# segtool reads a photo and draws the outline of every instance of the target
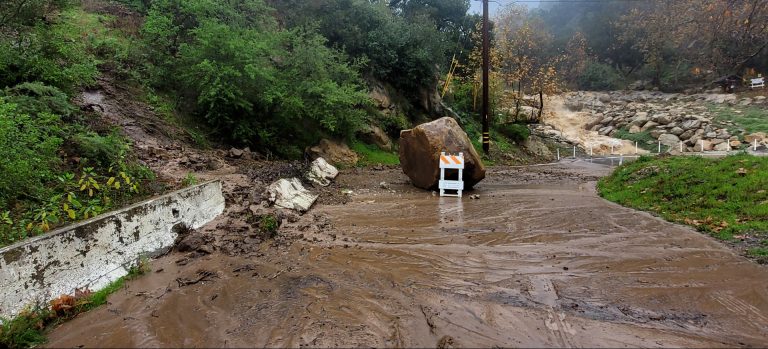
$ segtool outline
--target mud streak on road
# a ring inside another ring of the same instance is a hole
[[[152,263],[156,272],[129,283],[126,289],[110,297],[110,304],[62,325],[51,334],[49,345],[58,347],[197,346],[352,346],[425,347],[474,346],[663,347],[768,346],[768,270],[737,255],[723,245],[688,228],[665,222],[648,214],[617,206],[596,196],[595,179],[605,174],[608,168],[584,163],[550,167],[494,168],[477,190],[480,200],[442,198],[410,188],[396,170],[377,172],[345,171],[340,178],[357,193],[347,205],[322,205],[280,233],[297,237],[288,245],[263,244],[257,253],[246,256],[211,255],[180,266],[173,262],[179,257],[172,255]],[[303,222],[317,216],[329,217],[331,225],[321,231],[303,231]],[[197,284],[182,286],[174,281],[178,278],[192,279],[202,272],[214,272],[216,276]],[[388,189],[378,188],[378,181],[390,177]]]

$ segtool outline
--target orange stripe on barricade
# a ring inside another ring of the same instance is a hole
[[[442,162],[446,164],[450,164],[450,162],[446,157],[441,155],[440,158]]]
[[[455,156],[451,156],[451,158],[455,163],[455,164],[459,165],[462,164],[461,160]]]

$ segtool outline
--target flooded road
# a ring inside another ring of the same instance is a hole
[[[289,243],[264,242],[250,254],[232,255],[217,253],[179,263],[181,255],[173,254],[152,262],[153,272],[127,284],[126,288],[110,297],[109,304],[64,324],[51,333],[49,347],[229,347],[284,346],[485,347],[496,346],[525,347],[699,347],[768,346],[768,269],[737,255],[727,247],[695,231],[606,201],[595,195],[595,180],[609,171],[609,167],[585,163],[523,168],[492,168],[487,179],[478,186],[479,200],[435,197],[432,193],[412,189],[398,170],[373,172],[348,170],[338,179],[355,192],[350,203],[318,206],[302,218],[280,228]]]

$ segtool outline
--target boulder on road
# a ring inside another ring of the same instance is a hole
[[[322,139],[317,145],[307,149],[306,152],[312,159],[316,159],[322,157],[335,164],[352,165],[356,165],[359,159],[357,154],[349,148],[346,144],[326,139]]]
[[[399,156],[402,168],[404,172],[415,186],[424,189],[434,189],[438,186],[440,177],[439,158],[441,152],[455,153],[464,152],[465,166],[463,174],[463,179],[465,183],[465,189],[469,189],[485,178],[486,171],[479,155],[472,145],[469,138],[454,119],[445,117],[434,121],[420,125],[412,129],[401,131]]]
[[[308,180],[321,186],[329,186],[332,180],[338,176],[339,172],[337,168],[330,164],[323,158],[319,157],[312,162],[310,166],[310,169],[306,176]]]
[[[297,178],[281,179],[271,184],[267,189],[268,197],[269,202],[280,208],[295,210],[302,213],[308,211],[317,199],[319,197],[311,193],[303,187],[301,181]]]

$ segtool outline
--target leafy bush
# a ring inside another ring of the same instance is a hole
[[[279,29],[270,15],[272,10],[258,0],[239,1],[238,5],[201,1],[163,0],[153,4],[143,30],[146,43],[153,52],[154,71],[161,80],[156,82],[157,87],[179,90],[182,96],[195,104],[194,112],[203,118],[221,134],[236,142],[270,147],[283,154],[290,151],[283,146],[282,141],[288,139],[300,148],[316,141],[322,132],[337,136],[349,137],[359,128],[365,115],[360,107],[368,103],[367,97],[357,73],[357,63],[348,63],[347,57],[339,51],[327,48],[323,37],[306,28],[296,28],[289,31]]]
[[[26,82],[15,86],[7,88],[3,91],[0,91],[0,95],[4,95],[7,102],[12,104],[16,104],[19,112],[31,115],[35,115],[39,113],[48,113],[66,117],[71,116],[76,110],[69,101],[68,96],[62,91],[55,87],[49,86],[39,82]]]
[[[606,90],[615,90],[621,88],[623,84],[623,79],[619,73],[614,68],[607,64],[593,61],[588,62],[584,71],[581,76],[578,77],[578,85],[580,89],[587,90],[593,90],[597,91]]]
[[[45,182],[54,178],[54,168],[60,162],[57,152],[58,148],[62,143],[62,131],[59,125],[60,117],[47,113],[41,113],[34,116],[19,112],[16,104],[7,103],[0,97],[0,160],[0,193],[0,206],[5,206],[9,202],[22,196],[37,196],[41,194]]]
[[[129,149],[128,145],[122,136],[115,132],[105,136],[102,136],[94,132],[87,131],[82,133],[76,134],[72,139],[75,149],[79,155],[92,161],[97,165],[101,167],[106,168],[118,162],[122,159]]]
[[[19,27],[10,34],[0,30],[0,86],[11,86],[27,81],[39,81],[59,88],[65,91],[71,92],[78,87],[90,85],[94,82],[97,72],[97,62],[87,50],[87,42],[81,39],[82,31],[78,21],[83,14],[81,10],[71,9],[64,11],[50,24],[38,20],[28,26]]]
[[[319,33],[328,39],[330,44],[343,49],[349,56],[366,61],[366,75],[388,83],[409,96],[418,96],[419,89],[434,86],[439,66],[447,61],[447,49],[455,44],[455,39],[448,45],[447,33],[442,31],[447,21],[460,22],[466,12],[466,4],[461,1],[415,1],[401,2],[405,7],[398,8],[394,1],[343,0],[333,1],[276,0],[272,2],[290,29],[317,24]],[[441,9],[443,13],[432,13]]]
[[[501,124],[496,127],[498,131],[506,137],[515,142],[519,144],[526,141],[530,135],[530,131],[528,127],[523,124],[512,123],[510,124]]]

